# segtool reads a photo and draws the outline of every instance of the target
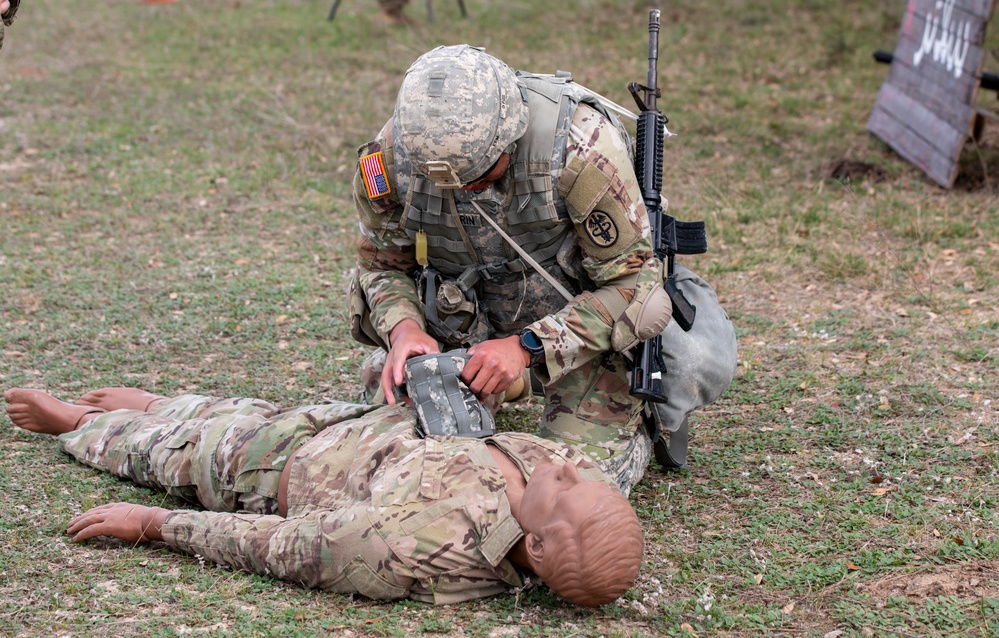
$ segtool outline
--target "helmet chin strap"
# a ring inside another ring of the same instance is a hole
[[[437,187],[444,189],[453,189],[460,188],[463,184],[452,166],[447,161],[428,161],[425,165],[427,176]]]
[[[463,181],[448,161],[433,160],[425,162],[425,169],[428,179],[441,189],[450,189],[463,188],[486,179],[496,169],[504,154],[513,155],[517,147],[516,142],[511,142],[497,157],[479,177],[468,181]]]

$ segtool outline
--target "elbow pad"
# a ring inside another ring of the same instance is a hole
[[[636,346],[639,342],[647,340],[661,333],[669,323],[672,315],[672,303],[664,285],[664,264],[659,258],[651,258],[644,263],[635,280],[633,298],[619,313],[608,307],[612,315],[617,317],[612,327],[611,338],[611,346],[615,352],[624,352]]]

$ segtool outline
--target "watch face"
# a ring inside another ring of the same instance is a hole
[[[525,331],[521,333],[520,338],[522,345],[533,354],[540,349],[543,353],[543,347],[538,337],[533,332]]]
[[[528,330],[524,330],[520,335],[520,341],[522,346],[530,355],[530,366],[538,365],[544,358],[544,348],[539,339],[534,333]]]

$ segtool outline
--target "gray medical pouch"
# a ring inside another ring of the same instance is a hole
[[[495,422],[492,414],[459,377],[470,355],[462,349],[442,353],[427,354],[409,359],[406,363],[406,392],[412,401],[418,416],[418,431],[421,436],[458,436],[480,438],[491,436],[495,431]]]

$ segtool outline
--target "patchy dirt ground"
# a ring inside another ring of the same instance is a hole
[[[951,565],[946,565],[934,570],[925,569],[910,573],[894,575],[858,585],[858,589],[869,594],[882,605],[889,597],[903,596],[916,603],[932,598],[943,597],[955,597],[971,601],[987,598],[999,598],[999,561],[982,561]]]

